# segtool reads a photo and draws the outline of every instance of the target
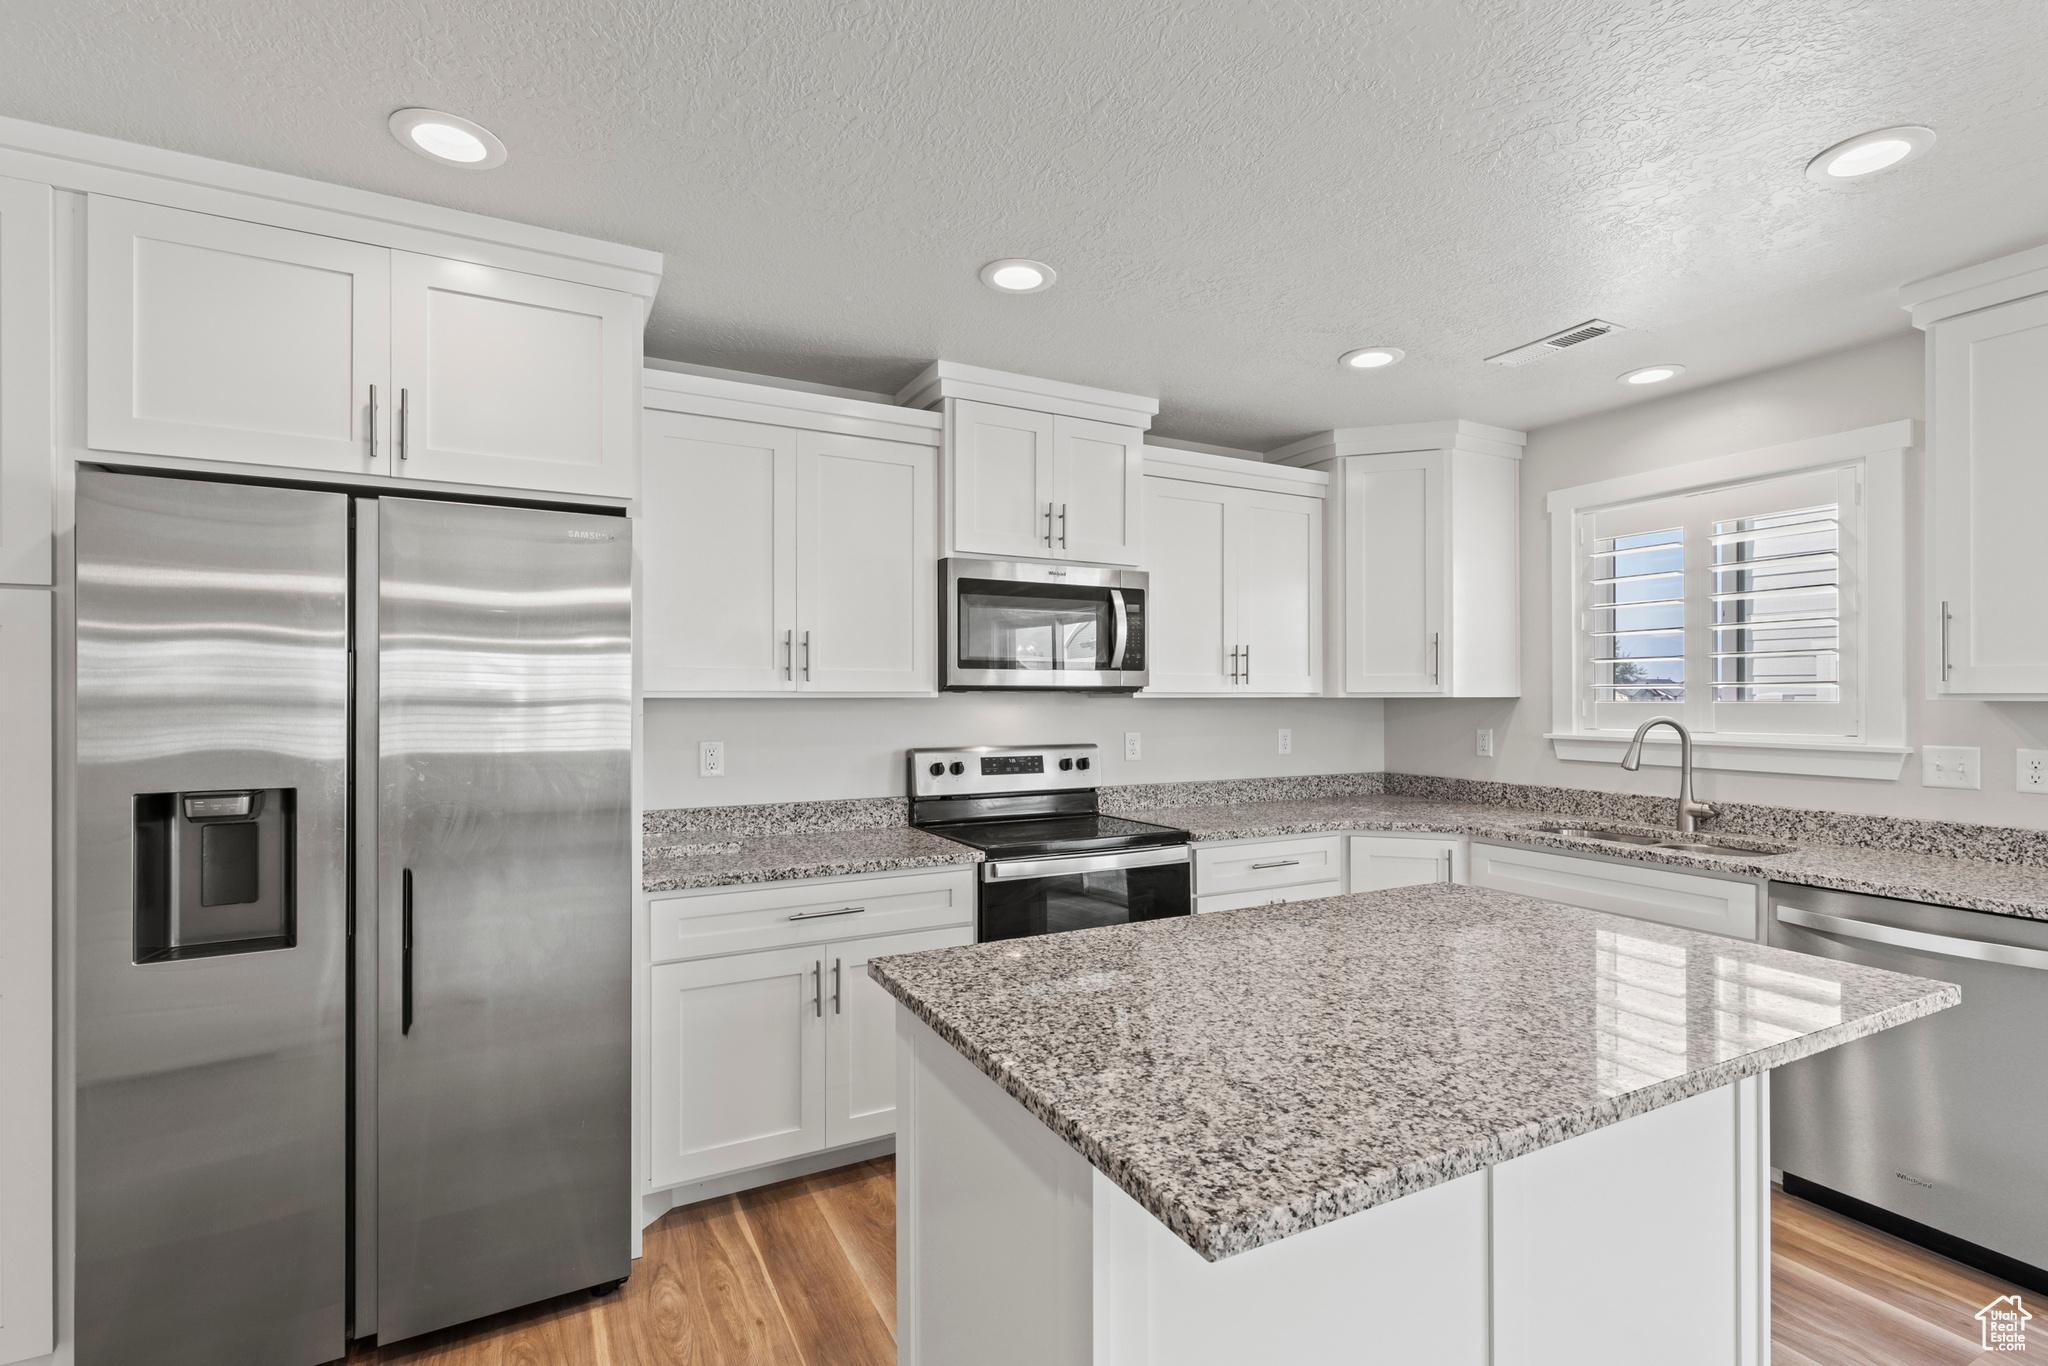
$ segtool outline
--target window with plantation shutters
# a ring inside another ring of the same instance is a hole
[[[1651,716],[1673,716],[1700,734],[1846,739],[1860,735],[1858,581],[1861,562],[1859,468],[1850,466],[1756,479],[1579,511],[1576,537],[1581,565],[1577,674],[1582,729],[1627,731]]]

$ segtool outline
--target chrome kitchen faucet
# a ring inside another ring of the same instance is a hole
[[[1669,726],[1678,734],[1681,746],[1680,763],[1680,786],[1677,801],[1676,829],[1680,834],[1689,835],[1695,832],[1697,818],[1714,815],[1714,809],[1709,805],[1695,800],[1693,796],[1693,743],[1688,729],[1677,720],[1666,717],[1656,717],[1645,721],[1637,729],[1621,762],[1621,767],[1628,771],[1637,771],[1640,767],[1645,736],[1653,728],[1660,725]]]

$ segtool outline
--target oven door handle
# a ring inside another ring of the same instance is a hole
[[[1144,848],[1099,855],[989,861],[982,864],[982,880],[990,882],[1022,880],[1054,876],[1113,871],[1187,863],[1190,857],[1187,845]]]
[[[1114,615],[1114,641],[1112,655],[1107,668],[1112,672],[1122,671],[1128,646],[1129,629],[1128,612],[1124,591],[1119,588],[1110,588],[1109,595]]]

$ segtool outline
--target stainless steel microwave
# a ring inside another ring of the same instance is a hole
[[[1146,607],[1148,575],[1142,571],[1092,566],[950,558],[940,561],[942,690],[1028,689],[1132,692],[1146,686]]]

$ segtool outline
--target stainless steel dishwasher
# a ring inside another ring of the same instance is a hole
[[[1771,1086],[1773,1164],[1785,1171],[1789,1193],[1809,1195],[2037,1290],[2048,1289],[2048,1136],[2048,922],[1779,883],[1770,884],[1769,942],[1774,946],[1960,984],[1962,1004],[1906,1029],[1885,1032],[1775,1070]]]

